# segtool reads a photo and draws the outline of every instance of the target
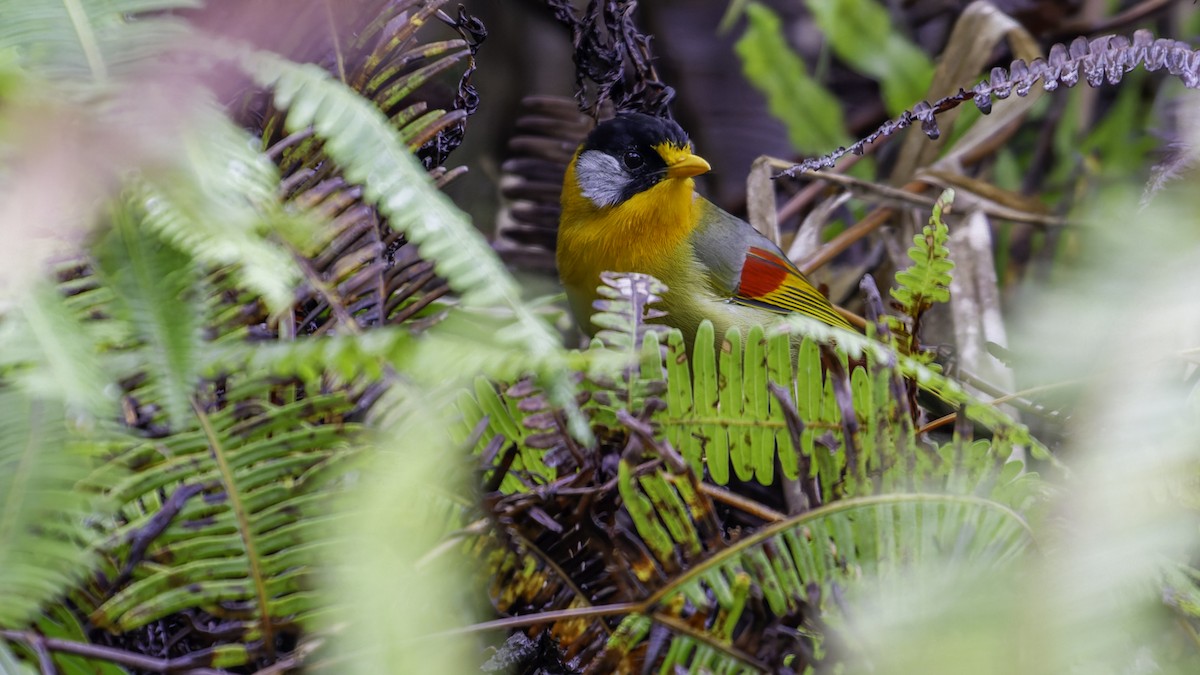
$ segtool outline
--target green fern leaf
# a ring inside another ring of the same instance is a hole
[[[364,186],[367,198],[388,215],[393,226],[405,232],[412,242],[422,246],[422,253],[437,263],[438,269],[470,304],[486,307],[505,307],[517,312],[525,309],[515,285],[481,237],[438,191],[427,189],[428,179],[377,109],[315,66],[295,64],[272,55],[226,46],[237,55],[242,66],[261,86],[274,87],[277,105],[289,109],[287,126],[295,132],[313,126],[326,143],[326,152],[342,167],[348,179]],[[549,338],[549,333],[531,318],[528,335]]]
[[[199,381],[197,371],[197,352],[201,339],[198,313],[196,309],[198,280],[190,258],[173,248],[145,235],[137,226],[137,214],[130,209],[116,209],[113,214],[114,228],[97,249],[99,272],[106,285],[114,291],[112,308],[125,323],[133,328],[132,345],[145,358],[138,361],[149,367],[149,399],[160,402],[165,408],[168,422],[174,427],[181,427],[192,418],[189,400]],[[140,373],[125,373],[127,378]]]
[[[674,545],[671,535],[658,519],[653,501],[634,485],[631,468],[627,461],[622,460],[619,466],[618,486],[624,504],[643,540],[660,561],[670,561],[673,555]]]
[[[661,301],[668,288],[652,276],[634,273],[622,274],[603,272],[601,276],[602,285],[596,288],[601,300],[596,301],[592,322],[599,329],[596,338],[610,348],[630,354],[637,354],[641,349],[646,335],[651,332],[666,333],[667,327],[649,322],[667,315],[665,311],[649,307]]]
[[[949,300],[950,271],[955,267],[949,259],[949,251],[946,245],[949,237],[948,228],[941,216],[953,205],[954,191],[947,188],[936,202],[929,221],[920,235],[914,236],[914,246],[907,252],[914,265],[896,274],[897,287],[891,290],[891,296],[901,303],[904,313],[910,316],[916,316],[930,308],[934,303],[945,302]]]
[[[463,418],[462,429],[464,438],[471,434],[482,420],[487,419],[488,423],[479,438],[475,448],[479,451],[499,445],[502,453],[511,445],[515,448],[516,454],[509,469],[499,487],[500,492],[507,493],[520,491],[529,487],[517,476],[524,476],[534,484],[547,483],[554,475],[554,471],[544,462],[544,451],[531,446],[528,440],[535,432],[526,425],[526,421],[537,412],[528,409],[522,405],[523,398],[513,395],[509,392],[498,392],[491,381],[483,377],[476,379],[473,397],[465,392],[460,396],[458,405]]]
[[[111,382],[94,352],[88,331],[84,331],[52,288],[37,284],[6,314],[0,317],[0,382],[0,598],[0,627],[21,628],[43,604],[81,580],[95,564],[94,535],[84,524],[112,513],[108,503],[80,485],[102,454],[109,451],[114,438],[104,421],[114,404]]]
[[[777,329],[794,332],[822,340],[836,340],[840,350],[852,357],[872,359],[881,364],[890,364],[901,377],[913,379],[921,388],[953,407],[963,407],[961,414],[987,428],[993,433],[995,446],[1010,449],[1018,444],[1029,447],[1034,457],[1062,466],[1049,452],[1043,443],[1032,436],[1027,427],[1017,422],[997,407],[979,401],[967,392],[963,386],[924,362],[921,358],[899,354],[886,345],[859,335],[841,331],[836,334],[825,325],[806,317],[788,316]]]
[[[218,110],[203,108],[197,111],[197,123],[182,140],[186,151],[177,169],[143,177],[132,195],[142,212],[141,225],[202,263],[216,267],[234,266],[240,283],[261,295],[273,313],[291,306],[300,271],[285,249],[269,238],[274,234],[285,234],[302,242],[313,233],[305,219],[285,218],[277,195],[280,174],[265,156],[252,150],[249,135],[232,125]]]
[[[706,320],[698,330],[689,373],[689,354],[678,330],[669,335],[664,359],[666,371],[666,410],[655,418],[695,472],[701,473],[706,467],[714,482],[722,486],[735,476],[740,480],[755,480],[767,486],[775,480],[775,463],[778,458],[786,477],[796,479],[800,474],[799,456],[788,431],[783,404],[771,394],[770,384],[785,388],[797,401],[796,388],[822,382],[822,370],[815,342],[811,348],[801,347],[801,358],[793,372],[791,336],[779,333],[768,338],[760,327],[753,328],[744,343],[738,329],[730,330],[721,349],[708,348],[713,338],[713,326]],[[815,422],[815,416],[805,418],[806,430],[802,440],[808,448],[815,434],[829,425]],[[805,411],[817,410],[809,405]]]
[[[180,42],[190,32],[185,23],[168,12],[175,10],[199,7],[199,0],[75,0],[68,2],[45,0],[0,0],[0,16],[7,18],[0,26],[0,50],[13,49],[21,66],[56,78],[97,80],[102,81],[113,75],[126,74],[157,60],[162,53]]]
[[[5,643],[0,642],[0,672],[16,675],[37,675],[38,670],[26,663],[19,661]]]
[[[31,619],[43,603],[82,579],[95,561],[95,554],[86,546],[92,539],[82,524],[94,516],[98,504],[94,497],[78,489],[78,483],[89,473],[91,461],[83,451],[83,437],[69,420],[63,403],[51,399],[30,397],[10,387],[0,390],[0,595],[5,599],[0,605],[0,627],[18,628]]]
[[[84,414],[93,419],[101,419],[112,412],[109,407],[115,402],[111,385],[112,380],[94,350],[94,334],[76,319],[68,304],[48,285],[38,284],[28,290],[18,301],[14,311],[7,315],[0,315],[0,364],[0,377],[34,397],[64,402],[71,414]]]
[[[430,188],[428,179],[379,110],[317,67],[294,64],[273,55],[224,44],[222,57],[233,53],[237,61],[260,85],[274,88],[277,106],[288,109],[287,127],[295,132],[312,126],[325,143],[325,151],[343,170],[348,181],[363,185],[365,199],[379,208],[391,225],[404,233],[409,241],[419,246],[423,256],[435,263],[437,270],[462,296],[464,308],[501,309],[511,314],[511,323],[489,338],[524,352],[546,379],[550,398],[566,409],[574,433],[585,439],[591,434],[575,410],[572,386],[566,377],[566,365],[558,339],[525,305],[516,284],[487,243],[440,192]]]
[[[287,342],[249,343],[241,339],[241,335],[223,335],[217,343],[201,346],[200,366],[203,377],[214,378],[230,372],[247,372],[276,377],[298,377],[307,381],[319,380],[322,376],[337,377],[348,383],[359,377],[375,380],[383,378],[386,365],[406,362],[415,339],[411,331],[398,327],[384,326],[359,334],[319,336]]]
[[[623,658],[643,641],[653,626],[653,622],[650,618],[640,614],[632,614],[624,618],[612,634],[600,659],[594,664],[599,672],[621,672],[629,669],[621,667]]]
[[[819,154],[849,143],[850,136],[846,129],[840,104],[830,92],[808,74],[805,64],[787,44],[779,17],[767,6],[754,2],[745,9],[749,20],[745,35],[737,41],[736,50],[747,78],[767,97],[772,115],[787,125],[790,140],[795,149],[806,154]]]
[[[817,611],[833,633],[842,624],[841,609],[879,582],[901,580],[906,571],[929,565],[954,565],[957,569],[990,570],[1002,568],[1031,543],[1030,532],[1023,519],[1002,505],[985,499],[944,495],[910,494],[850,499],[811,511],[763,529],[715,553],[666,583],[647,602],[660,609],[651,617],[669,629],[700,625],[700,617],[737,615],[758,625],[786,616],[805,616]],[[664,668],[695,668],[699,658],[707,668],[740,670],[763,665],[728,648],[724,636],[730,629],[717,623],[713,632],[683,631],[685,640],[716,649],[717,653],[688,649],[673,650]],[[671,609],[685,596],[690,604],[688,623],[675,620]],[[766,602],[747,618],[746,585]]]
[[[219,613],[220,603],[243,603],[253,608],[252,617],[243,618],[243,642],[269,637],[279,628],[305,623],[307,614],[318,609],[318,599],[306,592],[320,565],[332,495],[330,483],[356,456],[347,446],[358,427],[337,420],[351,407],[342,395],[315,396],[285,405],[270,405],[252,388],[252,398],[235,404],[240,388],[230,384],[226,394],[231,404],[213,412],[194,406],[200,429],[176,434],[129,448],[115,462],[138,470],[113,486],[110,497],[123,504],[130,521],[112,533],[108,546],[115,569],[131,580],[90,614],[96,625],[128,631],[187,608],[202,607]],[[162,500],[156,495],[169,494],[191,484],[205,497],[189,497],[167,529],[155,538],[140,560],[132,557],[128,542],[154,519]],[[97,474],[97,481],[111,482]]]

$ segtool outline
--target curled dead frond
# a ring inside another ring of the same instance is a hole
[[[668,107],[675,95],[675,91],[660,79],[654,66],[650,37],[639,30],[633,20],[638,4],[637,0],[593,0],[581,16],[569,0],[545,0],[556,19],[570,31],[575,51],[577,99],[580,109],[594,117],[598,115],[604,102],[611,102],[618,112],[637,111],[660,116],[669,114]]]
[[[964,89],[931,103],[922,101],[847,148],[802,162],[781,172],[787,176],[834,167],[837,160],[848,153],[862,155],[867,146],[917,123],[930,138],[936,138],[941,134],[935,117],[970,100],[985,114],[991,111],[993,98],[1003,100],[1014,94],[1020,97],[1026,96],[1039,81],[1047,92],[1055,90],[1061,86],[1072,87],[1082,80],[1092,87],[1120,82],[1124,74],[1139,66],[1150,72],[1164,69],[1189,88],[1200,88],[1200,53],[1185,42],[1171,39],[1156,39],[1148,30],[1137,30],[1132,39],[1118,35],[1107,35],[1092,39],[1078,37],[1069,46],[1054,44],[1045,60],[1036,59],[1030,63],[1017,59],[1007,68],[993,68],[988,79],[984,79],[969,91]]]

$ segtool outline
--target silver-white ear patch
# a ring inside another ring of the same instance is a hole
[[[619,203],[622,195],[632,178],[613,156],[597,150],[589,150],[580,155],[576,165],[576,177],[583,194],[597,206],[601,208],[613,206]]]

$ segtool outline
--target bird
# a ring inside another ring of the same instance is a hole
[[[555,260],[573,317],[588,336],[596,334],[591,318],[602,271],[650,274],[669,287],[658,306],[667,314],[657,321],[680,330],[690,349],[701,321],[710,319],[719,338],[735,326],[745,335],[752,325],[766,325],[791,312],[806,315],[832,326],[851,329],[847,321],[787,257],[779,247],[745,221],[726,212],[695,192],[695,177],[711,170],[710,163],[695,153],[686,132],[674,121],[641,113],[623,113],[596,126],[576,150],[564,174]]]

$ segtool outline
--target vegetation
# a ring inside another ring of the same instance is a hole
[[[444,0],[371,0],[290,4],[288,29],[272,31],[279,8],[193,0],[0,0],[0,225],[7,241],[0,282],[0,673],[917,672],[1197,672],[1200,668],[1200,428],[1196,409],[1197,263],[1194,91],[1200,84],[1200,53],[1191,48],[1200,15],[1153,0],[1116,4],[1088,30],[1042,29],[988,1],[969,4],[938,50],[906,37],[901,14],[874,0],[803,3],[827,50],[816,65],[789,43],[782,18],[758,2],[725,2],[721,31],[736,31],[740,66],[805,162],[765,160],[783,174],[748,197],[751,218],[862,318],[855,334],[799,318],[724,336],[702,327],[689,354],[679,333],[654,323],[664,285],[647,276],[606,274],[590,346],[570,349],[553,299],[528,297],[502,260],[546,258],[546,212],[528,206],[584,111],[669,110],[672,98],[630,1],[536,3],[570,32],[579,92],[563,123],[548,103],[518,126],[553,139],[542,156],[506,163],[504,190],[521,195],[489,242],[441,190],[463,172],[445,164],[488,106],[476,92],[487,30],[465,7],[451,17]],[[852,125],[838,79],[872,83],[875,132]],[[1157,151],[1150,121],[1158,109],[1180,110],[1155,128],[1170,141]],[[1167,33],[1130,32],[1151,18]]]

